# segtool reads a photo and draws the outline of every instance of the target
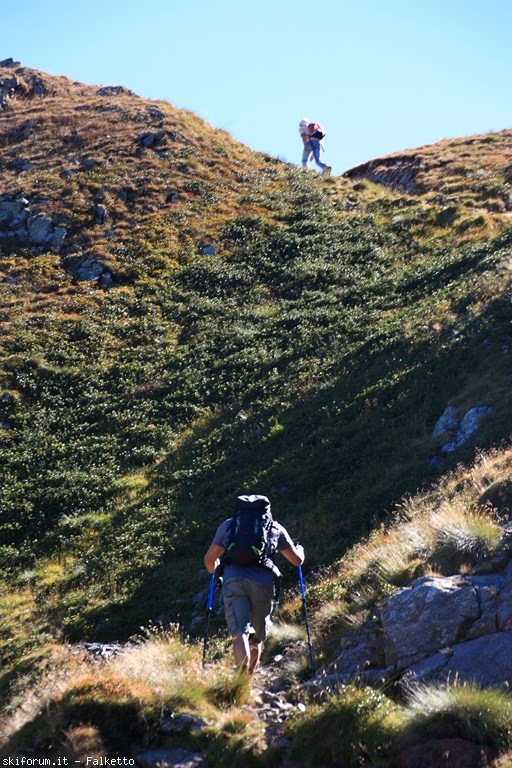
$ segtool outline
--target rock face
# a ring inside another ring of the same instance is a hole
[[[341,652],[335,663],[327,670],[329,681],[350,682],[357,677],[370,684],[379,681],[399,677],[405,687],[416,681],[445,683],[456,679],[462,682],[474,682],[482,686],[509,687],[512,681],[512,561],[504,570],[478,575],[419,578],[384,599],[373,619],[356,632],[343,639]]]
[[[97,281],[99,286],[105,288],[111,287],[112,281],[112,276],[101,259],[92,252],[79,253],[71,254],[64,259],[64,264],[71,272],[76,280],[81,281]]]
[[[396,665],[401,668],[407,667],[416,660],[436,651],[454,645],[464,634],[464,629],[471,626],[480,618],[481,612],[477,591],[469,581],[455,577],[451,578],[424,578],[414,581],[410,587],[401,589],[385,601],[382,609],[381,618],[384,635],[384,652],[387,666]]]
[[[24,94],[32,98],[44,96],[46,92],[44,82],[40,75],[34,72],[27,72],[24,68],[20,67],[20,62],[15,61],[11,58],[0,61],[0,68],[8,69],[11,68],[15,70],[14,75],[0,79],[0,110],[8,107],[8,103],[10,99],[18,94]],[[17,75],[23,73],[25,83],[21,82]]]
[[[479,406],[473,407],[468,410],[460,421],[456,418],[454,406],[448,406],[437,422],[432,433],[432,438],[445,437],[440,449],[444,453],[451,453],[455,451],[465,443],[474,433],[478,429],[481,420],[483,416],[493,410],[487,406]]]
[[[67,233],[66,229],[54,223],[50,217],[34,209],[28,199],[22,196],[0,195],[0,244],[4,243],[13,247],[28,247],[35,253],[50,252],[61,254]],[[91,252],[70,253],[71,248],[67,247],[67,254],[62,254],[64,263],[77,281],[98,281],[99,287],[106,288],[111,286],[113,278],[101,259]],[[108,216],[107,208],[96,201],[93,208],[97,223],[105,223]]]
[[[54,223],[51,218],[40,212],[33,209],[28,199],[22,196],[0,195],[0,241],[12,241],[24,246],[33,247],[37,250],[46,250],[58,253],[62,246],[67,233],[66,229]]]
[[[345,172],[343,176],[354,181],[361,180],[366,180],[411,194],[417,190],[417,177],[422,168],[422,163],[420,159],[408,156],[397,156],[381,159],[377,159]]]

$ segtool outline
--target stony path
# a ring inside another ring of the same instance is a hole
[[[284,746],[289,742],[284,735],[284,729],[287,719],[297,711],[305,711],[306,706],[302,699],[299,686],[290,684],[287,670],[303,655],[302,650],[292,648],[287,651],[285,656],[279,655],[255,672],[253,677],[252,694],[249,706],[257,715],[265,729],[265,736],[268,746]]]

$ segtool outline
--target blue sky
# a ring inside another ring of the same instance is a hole
[[[0,58],[13,57],[24,65],[91,84],[126,86],[144,98],[161,99],[194,112],[216,127],[223,128],[250,147],[298,164],[302,145],[296,128],[302,116],[321,121],[328,129],[323,157],[336,174],[379,156],[457,136],[464,136],[512,127],[512,0],[325,0],[321,2],[298,0],[148,0],[26,0],[20,5],[13,2],[2,8],[4,50]]]

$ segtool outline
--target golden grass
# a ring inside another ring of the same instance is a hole
[[[413,740],[420,738],[460,737],[467,739],[475,743],[487,745],[500,750],[510,747],[512,731],[512,698],[508,692],[492,689],[484,690],[475,685],[456,683],[448,686],[431,684],[427,685],[416,685],[411,688],[408,695],[407,721],[404,728],[403,738]]]
[[[201,647],[182,638],[177,627],[171,627],[166,630],[152,628],[117,655],[103,660],[95,660],[84,651],[67,646],[55,646],[52,654],[43,669],[38,683],[29,682],[19,690],[8,711],[0,721],[0,740],[14,750],[29,727],[34,744],[41,748],[59,749],[64,746],[76,758],[89,750],[89,754],[105,752],[105,719],[113,733],[122,732],[124,718],[129,717],[135,723],[141,740],[151,735],[151,731],[165,716],[182,713],[193,714],[207,722],[211,738],[227,739],[232,734],[244,735],[247,729],[251,745],[259,732],[253,713],[240,710],[250,699],[250,680],[246,674],[234,671],[229,657],[203,668]]]

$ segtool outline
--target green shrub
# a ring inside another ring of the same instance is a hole
[[[408,719],[401,738],[406,741],[414,741],[433,738],[449,738],[458,737],[502,751],[512,745],[512,699],[508,693],[494,689],[483,689],[471,684],[458,684],[449,686],[429,685],[413,687],[408,696]]]
[[[327,764],[341,764],[354,767],[359,766],[363,755],[377,765],[385,765],[394,751],[403,715],[401,708],[389,700],[384,694],[369,688],[359,688],[351,686],[343,686],[323,704],[313,704],[308,706],[304,714],[294,716],[287,726],[287,734],[292,740],[290,751],[291,757],[300,761],[303,766],[321,766]]]
[[[207,688],[206,695],[207,699],[220,708],[234,706],[240,706],[247,703],[249,698],[251,685],[249,676],[243,671],[226,671],[226,674],[217,674],[215,681]]]

